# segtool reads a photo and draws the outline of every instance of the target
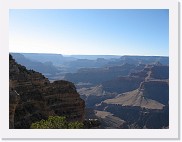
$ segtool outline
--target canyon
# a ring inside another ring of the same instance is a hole
[[[160,56],[129,56],[89,55],[81,55],[65,56],[61,55],[33,54],[25,53],[21,54],[17,53],[12,53],[13,56],[17,62],[29,68],[31,73],[31,78],[41,73],[39,73],[31,70],[40,70],[38,64],[29,64],[30,62],[40,62],[42,65],[48,62],[51,64],[45,64],[56,69],[56,73],[41,71],[45,76],[41,75],[41,85],[38,83],[39,91],[36,90],[35,94],[39,94],[32,100],[40,101],[40,103],[43,107],[36,106],[41,112],[36,119],[39,117],[44,118],[48,117],[43,112],[53,115],[62,115],[69,114],[70,121],[75,120],[83,121],[84,120],[97,120],[99,125],[94,128],[101,129],[162,129],[169,128],[169,58]],[[16,86],[10,93],[13,99],[11,103],[12,112],[21,106],[19,102],[24,98],[16,95],[16,93],[21,94],[21,90]],[[12,123],[13,125],[13,113],[10,113]],[[14,83],[12,83],[11,88],[14,88]],[[23,93],[28,94],[28,89]],[[34,87],[35,79],[32,80],[33,84]],[[25,63],[25,59],[30,61]],[[27,100],[27,95],[25,95],[26,99],[22,101]],[[46,108],[46,110],[41,110],[42,108]],[[15,114],[14,119],[18,117]],[[29,83],[26,81],[25,86]],[[75,111],[73,106],[75,106]]]

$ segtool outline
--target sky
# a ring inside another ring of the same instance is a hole
[[[61,9],[63,10],[55,9],[44,10],[22,9],[11,9],[9,12],[9,52],[32,53],[54,53],[66,55],[128,55],[161,56],[169,56],[169,11],[166,9],[135,9],[94,9]]]

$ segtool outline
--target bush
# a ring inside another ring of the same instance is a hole
[[[83,128],[83,123],[77,121],[75,122],[68,122],[66,121],[66,117],[60,116],[49,116],[48,120],[42,120],[38,122],[32,123],[31,128],[32,129],[79,129]]]
[[[84,124],[77,121],[76,122],[72,122],[68,123],[68,129],[79,129],[84,127]]]

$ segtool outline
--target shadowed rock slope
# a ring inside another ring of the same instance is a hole
[[[55,116],[53,115],[66,116],[69,121],[83,121],[84,117],[84,110],[85,104],[83,100],[82,100],[77,92],[75,87],[73,83],[66,81],[57,81],[50,83],[48,79],[41,74],[32,70],[28,70],[23,66],[17,64],[10,54],[9,65],[9,84],[10,82],[9,89],[9,125],[10,129],[13,128],[20,128],[18,129],[25,128],[23,129],[30,128],[31,124],[42,119],[47,119],[49,115]]]
[[[152,129],[169,128],[169,92],[168,67],[166,66],[154,65],[156,66],[148,66],[141,72],[135,73],[137,74],[132,74],[133,76],[137,76],[141,74],[142,72],[142,76],[145,72],[145,77],[143,83],[142,81],[139,87],[139,88],[131,91],[119,94],[119,95],[114,98],[105,100],[99,104],[97,105],[97,109],[102,111],[106,111],[111,113],[115,116],[127,122],[128,128],[147,128]]]
[[[64,79],[75,83],[76,84],[81,82],[84,83],[90,83],[94,86],[106,81],[111,80],[120,76],[125,76],[129,74],[136,66],[131,64],[123,64],[121,65],[109,67],[95,68],[82,68],[77,71],[77,73],[67,73],[64,78]]]
[[[154,64],[146,64],[148,65],[141,64],[136,68],[138,69],[134,71],[127,76],[123,76],[115,78],[111,80],[104,82],[100,85],[95,86],[87,88],[80,88],[76,90],[81,94],[81,97],[86,101],[87,111],[89,107],[89,109],[86,113],[86,118],[88,114],[88,116],[94,119],[95,118],[99,119],[101,123],[101,128],[139,128],[141,129],[145,128],[154,129],[169,128],[169,104],[168,106],[169,98],[169,66],[160,64],[158,61]]]
[[[162,110],[165,105],[168,105],[168,95],[169,91],[168,86],[168,82],[164,81],[144,81],[146,82],[142,82],[140,88],[133,91],[124,93],[112,99],[108,99],[103,102],[109,104],[114,104],[124,106],[138,107],[148,109],[158,110]]]
[[[84,100],[87,107],[88,108],[93,108],[96,104],[101,102],[107,99],[113,98],[117,96],[117,93],[112,93],[104,91],[102,85],[98,85],[98,86],[91,87],[89,88],[85,88],[77,89],[77,90],[80,95],[80,97]]]

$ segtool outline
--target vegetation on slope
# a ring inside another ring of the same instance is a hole
[[[49,115],[48,120],[42,120],[38,122],[32,123],[31,128],[34,129],[79,129],[83,128],[84,124],[83,126],[83,123],[77,121],[75,122],[68,122],[66,121],[66,117],[60,116],[50,116]]]

